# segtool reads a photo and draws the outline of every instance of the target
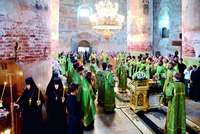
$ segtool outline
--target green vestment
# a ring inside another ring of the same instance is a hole
[[[166,71],[164,66],[163,65],[159,66],[159,64],[156,68],[156,77],[157,75],[160,81],[160,85],[163,87],[164,86],[165,78],[165,73]]]
[[[179,72],[178,65],[178,63],[176,63],[174,68],[176,72]]]
[[[127,69],[126,65],[122,65],[120,66],[119,79],[119,87],[124,90],[126,90],[127,86]]]
[[[89,58],[90,62],[91,62],[94,57],[96,59],[97,58],[97,54],[93,53],[92,53]]]
[[[154,65],[152,64],[149,65],[149,63],[146,67],[146,74],[148,79],[151,79],[153,75],[152,69],[153,71]]]
[[[168,100],[168,110],[166,120],[166,130],[167,134],[186,134],[186,117],[185,100],[185,87],[183,83],[179,82],[173,82],[167,87],[165,93]]]
[[[123,62],[124,60],[125,62],[125,55],[121,53],[119,53],[117,57],[118,61],[118,64]]]
[[[82,110],[83,110],[84,116],[84,125],[87,126],[93,121],[96,113],[96,109],[94,101],[96,97],[95,96],[93,90],[91,86],[87,80],[87,79],[81,76],[80,75],[81,79],[81,83],[78,94],[77,95],[77,100],[80,102]]]
[[[92,64],[94,63],[90,63],[90,72],[94,73],[95,75],[96,73],[97,66],[96,63]]]
[[[141,63],[139,68],[139,72],[147,73],[146,72],[146,63]]]
[[[101,58],[102,63],[105,62],[107,63],[108,61],[108,55],[104,53],[102,54],[100,60]]]
[[[98,71],[97,74],[98,88],[98,103],[102,104],[103,105],[104,104],[104,100],[105,88],[105,79],[106,71],[104,70],[100,70],[102,71]]]
[[[99,87],[97,87],[98,85],[97,78],[97,74],[96,76],[97,72],[96,71],[97,67],[96,63],[93,64],[92,62],[90,65],[90,71],[93,75],[92,80],[94,83],[95,92],[97,91],[95,90]]]
[[[107,111],[114,111],[115,107],[116,107],[115,104],[115,94],[114,90],[115,84],[115,80],[114,80],[112,72],[109,70],[108,70],[106,74],[105,81],[105,89],[104,104],[104,110]]]
[[[171,82],[173,82],[173,77],[175,70],[173,69],[170,70],[169,68],[166,73],[166,77],[163,89],[163,91],[164,93],[167,87],[168,87]]]
[[[74,71],[73,65],[69,57],[68,60],[68,64],[67,77],[67,82],[69,86],[72,82],[73,71]]]
[[[135,71],[135,69],[136,61],[134,60],[129,60],[128,63],[128,76],[131,77],[132,77]]]
[[[167,71],[168,68],[168,63],[163,63],[163,65]]]
[[[59,59],[62,70],[62,75],[66,75],[66,57],[64,56],[60,58]]]
[[[72,82],[77,83],[80,87],[82,80],[82,76],[75,70],[74,69],[73,73],[72,77],[73,75]]]
[[[139,72],[140,67],[142,63],[140,62],[142,61],[138,61],[137,60],[136,65],[135,73]]]

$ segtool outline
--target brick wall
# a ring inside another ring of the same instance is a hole
[[[15,57],[14,42],[17,41],[19,42],[18,61],[19,66],[22,68],[23,74],[24,79],[31,76],[38,86],[39,82],[41,85],[41,89],[44,93],[48,84],[52,74],[51,61],[51,27],[52,29],[51,22],[51,2],[57,2],[58,0],[41,0],[37,2],[36,0],[0,0],[0,60],[5,59],[13,60]],[[56,42],[56,39],[53,40]]]
[[[18,61],[20,63],[29,63],[40,60],[44,60],[50,56],[51,49],[50,38],[51,40],[50,21],[50,9],[48,9],[48,5],[47,1],[44,1],[38,4],[40,6],[37,6],[35,1],[22,1],[24,0],[16,1],[18,0],[11,1],[3,0],[1,1],[0,2],[0,8],[1,6],[0,13],[0,59],[14,59],[15,55],[14,44],[15,40],[19,42]]]

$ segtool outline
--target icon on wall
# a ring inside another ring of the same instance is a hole
[[[3,63],[2,61],[1,66],[2,70],[6,70],[7,68],[7,63]]]
[[[148,14],[149,12],[149,6],[147,5],[143,5],[143,12],[144,14]]]
[[[149,12],[149,0],[142,0],[143,8],[143,12],[144,14],[148,14]]]

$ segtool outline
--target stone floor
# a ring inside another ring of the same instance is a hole
[[[123,106],[115,109],[115,113],[111,113],[107,114],[104,112],[103,108],[96,103],[97,112],[94,125],[94,129],[90,131],[84,131],[84,134],[130,134],[128,133],[133,134],[131,133],[138,134],[150,134],[157,133],[153,130],[144,122],[126,105]],[[187,99],[186,101],[187,109],[186,107],[187,115],[187,125],[189,126],[198,133],[200,133],[200,102],[196,102]],[[165,116],[160,114],[155,115],[155,113],[151,112],[144,113],[148,118],[162,129],[164,128],[165,122]]]
[[[97,113],[95,118],[94,129],[90,131],[84,131],[84,134],[130,134],[128,133],[133,134],[131,133],[138,134],[149,134],[162,133],[165,125],[165,120],[166,114],[160,113],[161,112],[151,111],[151,110],[145,113],[143,113],[145,117],[146,118],[151,122],[153,122],[154,126],[154,128],[157,127],[156,129],[152,129],[152,127],[150,127],[152,123],[144,122],[138,114],[134,113],[128,106],[128,102],[124,102],[118,101],[120,100],[116,98],[116,106],[115,113],[106,114],[101,106],[100,107],[96,101],[95,104],[96,102]],[[187,99],[186,100],[186,108],[187,118],[186,122],[188,127],[192,129],[195,132],[200,134],[200,102],[195,102],[191,100]],[[125,94],[117,95],[120,97],[124,100],[128,100],[129,96],[129,91]],[[164,109],[159,109],[166,112],[167,110],[166,106]],[[117,89],[115,89],[115,92],[117,92]]]

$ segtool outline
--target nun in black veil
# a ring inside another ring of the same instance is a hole
[[[43,134],[44,130],[44,125],[42,113],[42,104],[44,103],[44,99],[40,89],[39,91],[38,88],[35,83],[32,77],[30,77],[25,79],[26,85],[26,87],[18,101],[16,102],[15,106],[17,106],[19,111],[23,111],[22,113],[23,117],[22,132],[22,134]],[[40,92],[39,99],[38,98],[38,91]]]
[[[67,98],[66,92],[64,91],[63,86],[63,85],[60,78],[59,77],[55,77],[53,80],[53,88],[52,86],[48,93],[49,94],[46,94],[48,97],[47,107],[48,111],[48,123],[47,121],[48,129],[48,134],[65,134],[67,129],[67,118],[66,111],[65,102]]]
[[[47,100],[48,100],[48,96],[50,96],[50,95],[53,91],[54,87],[54,83],[53,79],[58,77],[59,75],[58,71],[57,70],[53,70],[51,79],[46,89],[46,91],[45,95],[47,96]],[[47,106],[46,111],[48,113],[49,113],[48,108]],[[49,103],[49,101],[46,102]],[[48,103],[47,105],[49,105]]]
[[[50,94],[48,93],[52,91],[49,90],[52,90],[54,86],[53,80],[54,78],[59,76],[59,73],[55,70],[53,70],[51,79],[47,87],[45,95],[46,95]]]

